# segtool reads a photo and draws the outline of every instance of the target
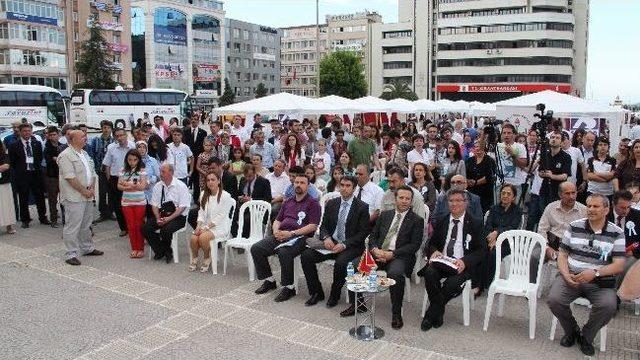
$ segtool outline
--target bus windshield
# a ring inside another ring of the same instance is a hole
[[[47,113],[46,118],[47,122],[53,122],[60,125],[64,124],[66,116],[64,102],[60,93],[49,92],[29,91],[16,91],[11,90],[7,91],[0,91],[0,107],[13,109],[17,117],[21,115],[26,116],[29,110],[35,115],[36,111],[23,108],[32,108],[43,107],[47,109]],[[24,112],[20,114],[20,108]]]

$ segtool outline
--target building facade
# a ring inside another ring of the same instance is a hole
[[[67,48],[67,59],[69,66],[69,76],[72,87],[82,81],[81,75],[77,74],[75,65],[80,58],[82,43],[90,38],[90,27],[95,26],[101,29],[108,46],[115,73],[113,77],[114,81],[126,88],[132,87],[132,69],[131,32],[131,9],[129,1],[115,0],[100,0],[96,1],[76,0],[66,0],[65,13],[67,24],[66,28]]]
[[[8,83],[28,85],[39,85],[53,87],[68,96],[70,92],[69,73],[66,56],[67,50],[67,37],[64,6],[57,0],[1,0],[0,8],[0,83]]]
[[[132,0],[132,34],[134,85],[137,88],[170,88],[184,91],[191,94],[197,105],[206,108],[215,106],[221,93],[225,70],[225,49],[224,12],[222,2],[217,0]]]
[[[373,62],[381,75],[372,80],[372,94],[377,97],[391,77],[408,82],[421,98],[483,101],[493,102],[528,93],[549,89],[578,96],[585,96],[589,8],[589,0],[399,0],[399,24],[386,24],[374,27]]]
[[[270,94],[279,93],[281,88],[280,70],[281,66],[280,50],[281,46],[281,31],[274,28],[227,18],[225,22],[226,42],[226,76],[238,102],[254,99],[258,85],[262,83]]]
[[[320,25],[318,34],[316,25],[310,25],[306,26],[290,27],[282,29],[281,47],[281,91],[301,96],[318,97],[317,86],[318,65],[319,61],[327,52],[327,25]],[[319,58],[316,56],[319,52]]]

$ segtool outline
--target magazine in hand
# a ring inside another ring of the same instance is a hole
[[[458,267],[455,262],[457,259],[451,257],[444,256],[431,260],[431,266],[435,267],[436,269],[440,270],[441,273],[446,274],[453,275],[458,273]]]

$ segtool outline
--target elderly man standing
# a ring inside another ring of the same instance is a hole
[[[588,356],[594,355],[593,341],[598,331],[610,321],[615,314],[617,305],[615,288],[616,276],[622,272],[625,264],[625,237],[622,229],[607,220],[610,206],[608,198],[599,194],[592,194],[587,199],[587,218],[572,222],[562,238],[557,264],[560,275],[553,282],[548,298],[548,304],[552,312],[558,319],[565,333],[559,344],[564,347],[572,347],[577,340],[583,353]],[[588,321],[580,331],[569,304],[579,297],[587,298],[592,305]]]
[[[72,130],[67,135],[69,146],[58,157],[58,161],[60,180],[60,197],[66,213],[66,221],[63,228],[63,239],[67,250],[65,263],[72,265],[82,265],[77,256],[79,251],[86,256],[101,256],[103,252],[95,249],[91,236],[90,228],[93,218],[93,205],[94,191],[97,178],[92,160],[84,149],[88,137],[80,130]]]

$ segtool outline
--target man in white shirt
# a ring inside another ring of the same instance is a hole
[[[284,200],[284,195],[287,189],[291,184],[290,178],[284,171],[286,165],[284,161],[278,158],[274,163],[274,171],[266,176],[266,179],[270,182],[272,197],[272,219],[276,217],[279,210]]]
[[[424,149],[425,140],[423,136],[418,134],[413,136],[413,143],[414,149],[410,151],[407,155],[407,160],[409,164],[409,173],[411,173],[414,164],[418,163],[422,163],[428,166],[431,170],[434,168],[434,164],[435,152],[430,149]]]
[[[357,166],[356,171],[356,176],[358,183],[354,193],[355,197],[367,204],[369,208],[370,221],[373,223],[378,217],[380,212],[380,208],[384,191],[380,186],[370,181],[370,176],[368,166],[362,164]]]
[[[110,199],[113,199],[110,205],[112,206],[120,229],[120,237],[127,236],[127,231],[126,222],[121,207],[122,192],[118,188],[118,180],[124,166],[124,163],[127,152],[135,148],[135,144],[128,140],[126,131],[121,128],[116,128],[113,133],[116,141],[108,145],[102,164],[104,168],[104,173],[109,183]]]
[[[242,117],[235,115],[233,121],[233,125],[230,129],[230,134],[239,138],[242,144],[250,137],[247,130],[242,124]]]
[[[452,134],[452,140],[456,141],[459,145],[462,145],[464,140],[463,131],[463,121],[460,119],[456,119],[453,124],[454,128],[454,132]]]
[[[525,171],[527,164],[527,151],[524,145],[515,142],[516,129],[512,124],[506,123],[502,125],[502,138],[503,142],[498,143],[496,150],[496,161],[498,165],[497,175],[503,177],[505,183],[516,185],[520,196],[521,193],[521,186],[525,181],[527,175]],[[500,183],[498,180],[496,183]]]
[[[562,148],[566,153],[570,155],[572,160],[571,171],[571,175],[567,180],[575,184],[576,184],[578,171],[580,171],[583,175],[583,179],[587,178],[585,169],[586,169],[584,157],[582,153],[578,148],[571,146],[571,139],[567,131],[562,131]]]
[[[193,154],[190,148],[186,144],[182,143],[183,134],[181,130],[176,128],[171,131],[172,141],[167,147],[167,151],[170,153],[173,160],[173,164],[176,177],[186,185],[189,178],[193,170]]]
[[[161,180],[154,186],[150,205],[151,205],[153,216],[147,219],[147,222],[143,226],[142,231],[150,246],[155,253],[154,260],[159,260],[166,256],[166,263],[170,263],[173,259],[171,244],[173,233],[184,227],[191,202],[191,196],[186,185],[175,177],[173,165],[165,163],[160,167],[160,176]],[[173,206],[169,205],[173,202]]]

